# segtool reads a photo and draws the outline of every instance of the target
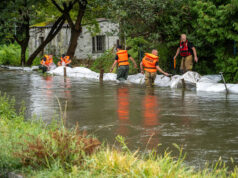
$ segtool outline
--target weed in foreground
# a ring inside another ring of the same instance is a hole
[[[24,143],[19,143],[22,147],[21,151],[15,153],[16,157],[20,158],[22,163],[26,166],[30,166],[34,168],[38,167],[42,167],[49,168],[56,162],[61,166],[65,168],[73,165],[80,166],[84,160],[87,155],[91,155],[101,144],[97,139],[90,137],[86,136],[86,134],[79,132],[78,127],[72,131],[69,131],[65,129],[61,129],[54,131],[49,131],[47,135],[41,136],[42,135],[36,136],[31,135],[30,141],[26,141],[26,139]]]

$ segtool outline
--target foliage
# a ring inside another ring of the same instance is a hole
[[[5,45],[1,45],[0,48],[0,65],[11,65],[16,66],[20,65],[20,58],[21,50],[19,45],[14,43],[14,44]]]
[[[233,48],[238,46],[234,46],[234,41],[238,44],[238,21],[237,17],[238,13],[238,0],[219,1],[211,0],[206,1],[202,0],[195,1],[191,0],[171,0],[167,1],[159,0],[137,0],[139,1],[127,0],[123,1],[117,0],[113,0],[111,6],[109,6],[108,17],[113,18],[120,24],[120,35],[122,39],[126,38],[130,40],[139,38],[144,39],[149,42],[149,46],[143,42],[147,52],[153,47],[159,49],[160,61],[161,67],[165,70],[172,70],[172,60],[179,45],[180,34],[185,33],[190,41],[195,45],[197,51],[199,62],[193,67],[196,71],[202,74],[207,74],[216,73],[223,71],[226,78],[230,81],[237,82],[235,67],[228,67],[232,63],[228,61],[236,58],[233,53]],[[177,61],[177,72],[179,65],[179,60]]]
[[[5,94],[3,96],[1,92],[0,93],[0,144],[0,177],[2,176],[1,174],[13,170],[17,168],[19,168],[20,164],[19,160],[15,158],[13,154],[12,153],[18,149],[14,147],[13,143],[20,140],[18,140],[20,135],[20,132],[24,130],[22,129],[28,126],[20,124],[23,122],[24,116],[24,109],[23,107],[19,114],[17,114],[15,107],[15,99],[10,97]],[[19,126],[21,129],[19,130],[18,131]],[[35,128],[37,132],[37,129]]]
[[[228,57],[227,59],[219,61],[219,63],[217,65],[218,69],[219,69],[225,73],[225,78],[227,82],[234,82],[232,81],[238,82],[238,56],[234,58]]]
[[[51,168],[56,161],[61,167],[68,168],[73,165],[75,166],[79,166],[83,164],[84,160],[87,155],[91,155],[94,151],[100,144],[98,140],[93,138],[87,137],[86,134],[81,134],[77,128],[72,131],[66,130],[62,128],[55,131],[46,132],[46,135],[40,136],[30,135],[31,139],[26,140],[22,143],[18,143],[23,147],[21,151],[15,153],[16,156],[21,159],[22,164],[26,166],[30,166],[34,168],[40,167]]]
[[[91,71],[92,70],[96,72],[100,72],[103,68],[104,72],[108,72],[110,71],[110,67],[111,67],[114,61],[115,55],[114,53],[113,55],[113,49],[111,49],[106,51],[103,54],[95,60],[91,67]]]

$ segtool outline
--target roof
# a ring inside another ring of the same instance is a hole
[[[54,22],[55,21],[51,21],[47,22],[43,22],[35,24],[29,27],[32,28],[51,28],[53,26]],[[97,18],[96,20],[98,23],[103,22],[108,22],[109,20],[110,19],[102,18]],[[64,22],[63,28],[70,28],[67,22],[65,24]],[[89,25],[87,24],[82,24],[83,26],[85,25]]]

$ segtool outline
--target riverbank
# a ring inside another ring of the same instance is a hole
[[[179,158],[174,158],[167,151],[162,155],[156,155],[153,151],[149,154],[142,154],[137,151],[131,152],[127,147],[123,138],[118,136],[116,139],[122,146],[118,147],[102,145],[94,136],[88,136],[84,133],[80,132],[76,129],[71,130],[64,128],[63,119],[59,119],[60,123],[55,121],[50,124],[46,125],[42,122],[38,120],[29,121],[25,121],[24,114],[24,106],[18,113],[14,108],[14,100],[5,95],[0,95],[0,167],[1,177],[12,171],[28,177],[105,177],[113,177],[117,176],[130,177],[200,177],[237,177],[237,167],[232,171],[228,171],[228,168],[220,161],[213,167],[208,167],[200,171],[194,170],[194,168],[186,165],[183,161],[184,158],[182,152]]]

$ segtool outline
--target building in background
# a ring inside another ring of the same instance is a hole
[[[80,60],[85,59],[95,59],[101,55],[104,51],[112,48],[119,44],[119,38],[118,34],[119,30],[119,25],[107,19],[101,18],[97,20],[100,30],[99,34],[93,35],[90,31],[90,25],[83,25],[81,34],[78,39],[78,44],[75,53],[75,58]],[[70,39],[71,33],[70,28],[68,24],[64,24],[61,30],[51,42],[47,44],[43,51],[38,56],[43,56],[43,54],[52,54],[59,57],[60,56],[67,51]],[[30,30],[29,53],[30,54],[40,45],[47,36],[52,27],[52,24],[44,25],[39,25],[35,24],[37,25],[32,26]]]

